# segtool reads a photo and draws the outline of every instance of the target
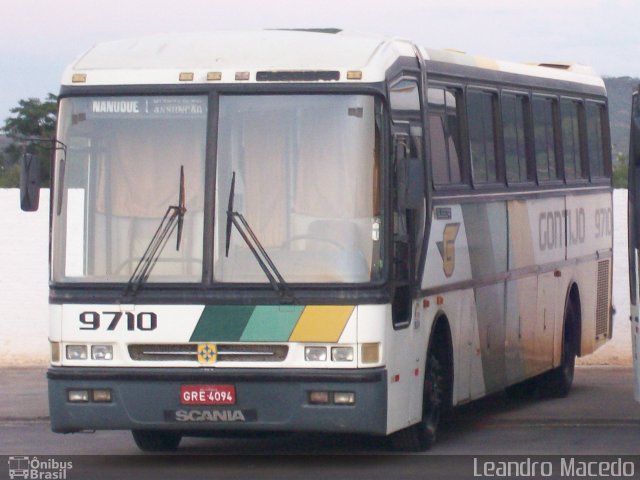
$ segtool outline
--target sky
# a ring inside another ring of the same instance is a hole
[[[357,0],[153,0],[113,0],[98,2],[87,0],[21,0],[3,3],[0,14],[0,127],[21,98],[43,98],[50,92],[57,94],[64,67],[97,42],[168,32],[189,32],[275,28],[333,27],[405,38],[430,48],[452,48],[473,54],[517,62],[568,61],[592,65],[602,76],[625,76],[640,77],[640,0],[403,0],[399,1]]]

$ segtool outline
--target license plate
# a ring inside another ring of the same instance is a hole
[[[235,385],[182,385],[180,394],[181,404],[186,405],[234,405],[236,401]]]

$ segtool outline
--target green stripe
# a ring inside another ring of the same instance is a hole
[[[242,341],[257,341],[272,342],[287,341],[301,314],[304,308],[303,306],[257,306],[254,311],[240,339]]]
[[[214,342],[225,341],[234,342],[239,340],[256,306],[206,306],[202,313],[194,331],[190,339],[191,342]]]

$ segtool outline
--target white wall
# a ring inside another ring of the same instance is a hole
[[[15,189],[0,189],[0,366],[31,365],[47,365],[49,352],[47,339],[48,293],[48,222],[49,190],[42,190],[40,211],[32,213],[22,212],[19,207],[19,191]],[[617,311],[614,321],[614,339],[594,354],[578,361],[584,364],[631,364],[631,348],[629,318],[628,270],[627,263],[626,190],[615,190],[614,195],[614,260],[613,301]]]

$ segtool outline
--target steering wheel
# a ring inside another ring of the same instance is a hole
[[[288,246],[295,241],[302,240],[308,240],[320,242],[329,244],[344,252],[348,251],[347,247],[346,247],[339,242],[335,240],[329,238],[323,237],[318,237],[306,234],[304,235],[297,235],[290,238],[284,242],[283,246]]]

